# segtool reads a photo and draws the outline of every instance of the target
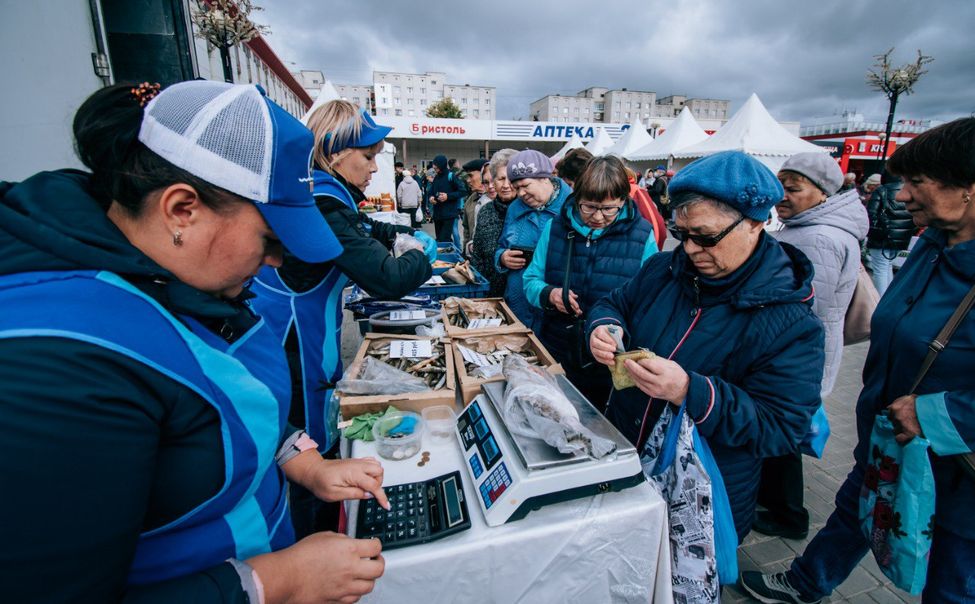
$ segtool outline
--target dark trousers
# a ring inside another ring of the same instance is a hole
[[[808,511],[803,506],[804,495],[803,490],[802,454],[797,452],[783,456],[766,458],[763,462],[758,495],[758,503],[767,509],[778,523],[796,531],[808,531],[809,519]]]
[[[436,237],[437,242],[452,242],[453,236],[454,224],[457,218],[450,218],[448,219],[439,219],[434,221]]]
[[[401,209],[397,211],[402,214],[407,214],[410,218],[411,227],[415,229],[419,227],[421,223],[415,219],[416,208],[411,209]]]

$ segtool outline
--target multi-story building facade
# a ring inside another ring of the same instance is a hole
[[[697,120],[710,119],[726,120],[729,116],[730,100],[688,98],[684,95],[673,95],[657,99],[655,116],[664,117],[676,117],[686,105]]]
[[[589,121],[607,123],[631,123],[638,118],[645,123],[655,117],[675,118],[686,104],[697,119],[727,120],[730,102],[726,100],[688,98],[681,95],[673,95],[659,99],[655,92],[590,87],[574,95],[548,95],[531,103],[529,116],[531,120],[560,122]]]
[[[376,116],[424,117],[429,106],[446,98],[451,98],[460,109],[464,118],[491,120],[496,119],[496,87],[450,84],[446,82],[447,74],[442,72],[426,72],[422,74],[376,71],[373,75],[373,85],[335,85],[340,95],[355,103],[355,96],[365,99],[367,95],[366,88],[374,101],[371,110]]]
[[[341,99],[349,101],[362,108],[366,108],[370,113],[374,114],[373,87],[368,84],[335,84],[335,88]]]

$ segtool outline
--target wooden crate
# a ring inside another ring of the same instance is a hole
[[[360,373],[368,349],[372,343],[399,340],[433,340],[444,347],[446,367],[446,385],[442,389],[409,393],[381,395],[345,395],[340,392],[335,392],[339,399],[340,412],[344,421],[366,413],[384,412],[390,404],[401,410],[407,410],[419,413],[424,408],[437,405],[455,406],[457,397],[453,350],[447,339],[410,335],[368,333],[365,337],[350,366],[347,375],[356,376]]]
[[[508,331],[519,332],[527,329],[525,325],[520,321],[502,298],[486,298],[482,299],[476,299],[477,302],[488,302],[493,304],[504,318],[506,323],[502,326],[476,329],[472,329],[456,326],[450,324],[450,316],[445,306],[441,305],[441,317],[446,333],[450,337]]]
[[[463,357],[456,345],[459,344],[475,350],[474,342],[487,337],[496,336],[525,336],[529,341],[529,346],[539,360],[539,364],[544,367],[552,374],[564,374],[564,370],[546,349],[531,330],[523,328],[519,330],[502,330],[475,334],[471,333],[449,338],[453,348],[453,364],[456,368],[457,374],[457,383],[465,406],[481,393],[481,387],[484,383],[504,381],[504,377],[500,375],[492,378],[480,378],[470,376],[467,372]]]

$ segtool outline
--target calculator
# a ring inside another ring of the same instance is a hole
[[[356,529],[356,538],[366,539],[377,538],[381,540],[385,550],[408,546],[431,541],[469,529],[471,525],[459,471],[455,471],[426,481],[383,487],[391,506],[388,512],[373,499],[361,500],[358,510]]]

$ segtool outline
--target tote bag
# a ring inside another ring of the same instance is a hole
[[[668,405],[644,446],[641,462],[651,485],[660,493],[668,507],[672,564],[672,585],[675,596],[688,602],[719,602],[721,584],[734,584],[737,580],[737,539],[729,502],[722,478],[706,442],[700,438],[694,425],[682,406],[675,414]]]
[[[916,596],[924,589],[933,530],[935,501],[934,477],[928,453],[930,442],[919,435],[903,446],[896,442],[893,426],[887,416],[877,416],[871,436],[869,459],[860,493],[859,516],[862,531],[881,570],[898,587]]]
[[[853,296],[845,316],[844,325],[844,345],[850,345],[870,340],[870,323],[873,314],[879,302],[880,296],[869,275],[861,263]]]

